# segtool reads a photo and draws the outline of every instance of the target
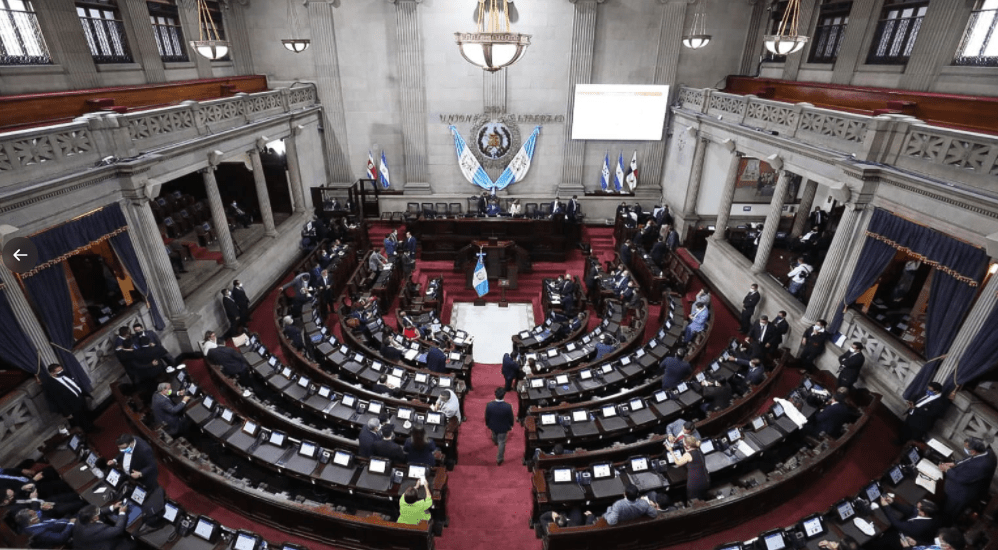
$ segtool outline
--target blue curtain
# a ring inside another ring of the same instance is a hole
[[[75,345],[73,333],[73,306],[67,281],[62,262],[39,271],[33,275],[22,280],[34,303],[42,322],[46,328],[55,353],[63,366],[76,381],[88,392],[92,390],[92,384],[85,370],[70,351]]]
[[[6,297],[6,292],[0,289],[0,327],[4,327],[0,332],[0,351],[6,361],[23,370],[34,375],[38,374],[39,367],[37,351],[18,322]]]
[[[971,382],[991,369],[998,363],[998,306],[995,306],[985,320],[979,331],[972,340],[958,363],[956,371],[956,384],[962,385]],[[947,393],[955,387],[953,377],[943,382]]]
[[[150,294],[148,286],[129,236],[128,230],[115,236],[110,239],[111,244],[120,260],[131,277],[136,288],[147,300],[155,329],[162,330],[165,326],[154,298]]]
[[[887,244],[875,239],[867,237],[846,292],[845,296],[828,328],[829,332],[833,334],[837,332],[841,325],[845,308],[856,300],[874,284],[895,256],[898,251]]]

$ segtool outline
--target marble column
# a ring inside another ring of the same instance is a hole
[[[317,95],[322,106],[325,119],[323,137],[325,144],[330,183],[346,185],[354,182],[354,177],[348,161],[347,136],[339,63],[338,51],[333,13],[335,7],[332,2],[319,2],[313,1],[307,3],[307,16],[311,31],[311,45]]]
[[[942,68],[951,64],[964,33],[954,31],[963,29],[970,16],[973,4],[965,0],[933,0],[928,6],[909,58],[899,82],[898,87],[902,89],[920,91],[930,91]]]
[[[294,135],[290,135],[284,139],[286,154],[287,169],[293,203],[294,212],[299,213],[305,211],[304,189],[303,190],[299,159],[297,149],[296,139]]]
[[[197,70],[198,78],[203,79],[212,78],[214,75],[210,60],[198,54],[196,50],[190,46],[189,42],[195,40],[199,40],[201,36],[196,2],[192,1],[186,2],[178,2],[178,11],[183,26],[185,42],[182,46],[187,50],[190,61],[194,62]]]
[[[811,43],[808,43],[801,51],[787,56],[784,65],[783,79],[788,80],[796,80],[801,64],[806,61],[806,57],[810,54]],[[807,34],[808,30],[815,28],[816,12],[816,6],[820,0],[800,0],[799,11],[799,23],[804,34]]]
[[[793,227],[790,234],[790,238],[798,238],[803,234],[805,229],[811,229],[805,227],[812,207],[818,185],[815,180],[808,179],[805,184],[802,196],[798,208]]]
[[[941,364],[938,369],[934,380],[944,385],[948,382],[952,382],[953,374],[969,345],[976,336],[998,301],[998,275],[992,274],[968,314]]]
[[[38,23],[50,52],[54,64],[60,65],[65,72],[71,89],[88,89],[100,87],[100,79],[74,3],[70,0],[50,0],[31,3],[37,14]]]
[[[60,362],[55,353],[44,330],[34,313],[14,273],[5,268],[0,268],[0,281],[6,286],[2,291],[7,299],[18,323],[40,356],[41,368],[46,368],[50,364]]]
[[[683,50],[681,40],[688,2],[687,0],[659,0],[663,5],[657,54],[654,83],[658,85],[670,85],[670,96],[675,97],[678,88],[676,84],[676,75],[680,56]],[[666,154],[666,139],[663,138],[652,142],[643,169],[639,171],[639,181],[652,182],[661,182]]]
[[[151,269],[145,271],[148,285],[152,288],[158,288],[163,298],[159,303],[165,317],[175,319],[187,314],[186,305],[167,253],[148,199],[125,200],[123,210],[133,238],[133,245],[137,242],[136,250],[140,252],[139,256],[148,259]]]
[[[841,46],[833,67],[832,76],[832,84],[850,84],[859,65],[865,64],[869,46],[864,46],[864,37],[868,30],[874,27],[880,13],[874,11],[882,4],[882,0],[853,0],[849,16],[849,21],[841,41]]]
[[[396,9],[398,64],[398,81],[401,107],[400,114],[404,155],[403,160],[405,179],[405,190],[423,194],[430,192],[427,174],[427,152],[425,71],[422,57],[421,30],[419,15],[417,9],[422,0],[392,0]]]
[[[687,191],[682,210],[684,220],[688,220],[696,216],[697,204],[701,183],[705,154],[710,142],[709,138],[701,136],[696,140],[695,150],[688,182]]]
[[[769,215],[767,216],[751,270],[754,274],[764,272],[772,249],[779,224],[787,190],[789,186],[790,180],[793,176],[790,172],[780,169],[778,181],[774,191],[774,196],[771,202]]]
[[[267,184],[260,156],[259,150],[254,148],[247,152],[251,161],[253,171],[253,175],[260,213],[265,230],[265,235],[269,237],[276,237],[277,235]]]
[[[223,256],[226,268],[236,269],[239,265],[224,208],[214,173],[215,167],[211,165],[201,171],[209,202],[214,228]]]
[[[134,61],[141,64],[147,84],[166,82],[165,67],[158,49],[150,19],[148,7],[145,0],[119,0],[118,4],[124,22],[133,32],[127,36],[131,39],[129,44]]]
[[[570,196],[574,194],[583,194],[585,190],[583,183],[585,148],[585,141],[570,139],[573,120],[575,85],[592,83],[593,56],[595,43],[595,33],[598,14],[598,6],[606,0],[569,0],[574,6],[573,26],[569,69],[568,92],[564,130],[565,145],[563,150],[562,175],[557,192],[560,196]]]
[[[838,267],[843,265],[846,253],[854,237],[864,206],[853,203],[847,203],[833,238],[822,265],[828,268],[819,270],[802,321],[806,325],[812,324],[822,316],[822,312],[827,311],[829,301],[836,283],[836,278],[840,271]]]
[[[717,219],[715,223],[715,230],[711,237],[715,241],[722,241],[726,240],[726,229],[728,224],[737,181],[738,170],[742,154],[736,151],[732,151],[724,186],[721,193],[721,201],[718,207],[718,212]]]

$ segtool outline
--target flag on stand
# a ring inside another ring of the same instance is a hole
[[[390,175],[385,154],[384,151],[382,151],[379,169],[379,178],[383,188],[388,189],[390,186]]]
[[[628,186],[631,191],[635,189],[637,184],[638,172],[636,149],[632,156],[625,179]]]
[[[378,172],[370,149],[367,163],[366,172],[367,179],[376,180],[378,179]]]
[[[614,187],[617,192],[622,192],[623,188],[624,178],[624,172],[622,166],[622,151],[618,157],[618,163],[616,167],[614,181]]]
[[[477,254],[478,258],[473,277],[473,285],[479,297],[483,296],[489,292],[489,284],[486,269],[484,265],[485,252],[481,251]]]
[[[601,172],[601,177],[600,182],[601,188],[604,192],[608,190],[608,188],[610,181],[610,172],[608,164],[608,152],[604,156],[604,161]]]

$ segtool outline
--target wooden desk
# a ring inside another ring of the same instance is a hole
[[[581,224],[566,222],[563,218],[540,220],[505,218],[478,218],[428,219],[421,217],[407,225],[422,245],[422,260],[452,260],[459,250],[475,240],[494,238],[514,241],[528,252],[532,261],[565,261],[568,251],[576,247],[581,239]]]

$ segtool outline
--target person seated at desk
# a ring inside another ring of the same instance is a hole
[[[485,213],[486,216],[491,217],[495,217],[501,215],[501,209],[498,203],[499,202],[492,197],[488,202]]]
[[[682,339],[682,344],[689,343],[694,339],[695,335],[704,331],[709,317],[709,312],[707,307],[702,304],[696,304],[693,310],[688,317],[688,324],[684,331]]]
[[[860,550],[859,544],[851,536],[844,536],[840,542],[824,540],[818,542],[818,547],[823,550]]]
[[[599,362],[607,355],[611,353],[615,350],[614,341],[612,337],[608,334],[604,334],[596,344],[596,356],[593,362]]]
[[[748,360],[731,357],[725,362],[733,362],[741,367],[737,373],[729,379],[729,383],[734,391],[741,395],[745,394],[749,391],[750,387],[761,384],[765,379],[766,369],[761,359],[757,357]]]
[[[85,504],[71,488],[66,492],[54,494],[48,494],[44,499],[39,497],[38,487],[28,483],[26,487],[4,488],[0,494],[0,509],[6,509],[11,515],[22,509],[29,509],[33,511],[40,511],[58,518],[74,514],[80,510]]]
[[[939,526],[937,518],[939,507],[932,501],[925,499],[920,500],[914,507],[894,501],[890,496],[882,495],[879,502],[891,526],[870,548],[877,550],[899,550],[903,549],[902,542],[905,538],[911,546],[932,544]]]
[[[371,451],[371,455],[388,459],[394,465],[406,464],[406,458],[402,446],[394,442],[394,427],[390,424],[384,424],[380,429],[381,439],[374,442]]]
[[[726,381],[706,380],[702,384],[702,392],[704,400],[700,406],[702,411],[706,413],[722,410],[728,407],[731,403],[733,395],[733,390],[730,384]]]
[[[639,492],[637,487],[633,485],[626,485],[623,499],[616,501],[607,509],[603,516],[607,524],[613,526],[619,523],[637,519],[644,516],[654,518],[658,513],[658,504],[648,497],[639,498]],[[587,520],[587,524],[595,523],[598,518],[590,516]]]
[[[381,254],[379,250],[374,250],[371,254],[368,261],[368,266],[369,270],[373,272],[377,272],[382,270],[388,265],[388,261],[386,257]]]
[[[904,548],[910,548],[913,550],[964,550],[967,546],[966,540],[962,531],[955,528],[943,528],[938,532],[933,544],[918,546],[909,546],[907,540],[901,543]]]
[[[14,517],[18,528],[21,533],[29,535],[32,548],[53,548],[69,544],[76,522],[75,518],[70,520],[46,518],[41,511],[36,511],[29,509],[20,509]]]
[[[632,280],[628,282],[628,283],[626,288],[620,293],[619,298],[622,303],[628,307],[635,307],[640,297],[638,291],[636,282]]]
[[[513,199],[509,206],[508,213],[513,217],[517,217],[521,216],[523,212],[522,210],[522,206],[519,199]]]
[[[448,358],[446,353],[436,346],[431,346],[427,352],[426,361],[426,368],[433,372],[441,374],[447,373],[446,363]]]
[[[700,450],[700,439],[694,436],[688,436],[683,439],[684,452],[673,451],[676,467],[687,466],[686,501],[692,501],[696,499],[703,500],[710,486],[710,481],[703,453]]]
[[[832,395],[827,405],[804,425],[804,434],[814,437],[824,433],[835,439],[840,435],[845,424],[851,421],[856,414],[846,403],[848,392],[848,388],[838,388]]]
[[[217,343],[217,334],[213,331],[207,331],[201,346],[206,358],[212,363],[218,365],[224,374],[235,378],[240,385],[244,388],[243,397],[248,397],[254,391],[259,392],[259,385],[249,372],[249,364],[240,351]]]
[[[381,425],[379,419],[372,418],[367,421],[365,428],[360,431],[358,439],[359,440],[358,455],[363,458],[371,458],[374,443],[380,439],[380,431]]]
[[[634,245],[631,240],[626,240],[620,247],[618,251],[619,258],[621,264],[627,268],[631,267],[632,252]]]
[[[416,485],[406,490],[403,496],[400,500],[400,510],[398,523],[415,525],[421,522],[430,520],[430,514],[429,509],[433,506],[432,493],[424,476],[418,480]],[[418,491],[421,487],[425,493],[425,499],[419,500],[418,496]]]
[[[151,407],[154,420],[157,424],[164,424],[163,430],[173,438],[186,432],[188,419],[184,414],[187,404],[191,398],[183,389],[177,391],[182,400],[175,403],[171,398],[173,391],[170,382],[159,383],[156,393],[152,395]]]
[[[288,315],[281,319],[282,332],[287,339],[298,351],[305,351],[305,343],[301,329],[300,329],[294,325],[294,321],[292,316]]]
[[[460,423],[461,419],[460,403],[456,393],[451,390],[443,390],[437,400],[432,407],[432,410],[442,413],[448,421],[452,418],[457,418]]]
[[[79,513],[73,532],[73,548],[89,550],[133,550],[137,545],[129,538],[126,531],[128,520],[128,506],[119,502],[112,505],[103,511],[95,505],[85,506]],[[102,520],[102,514],[111,515],[117,513],[113,525]]]
[[[372,387],[372,391],[384,395],[391,395],[392,391],[387,384],[388,384],[388,374],[382,374],[379,378],[377,383]]]
[[[550,524],[555,524],[561,528],[574,527],[584,525],[586,520],[581,509],[577,507],[574,507],[567,512],[560,513],[553,511],[548,511],[541,514],[539,518],[539,526],[545,533],[548,532]]]
[[[421,464],[430,467],[435,467],[437,463],[436,455],[438,451],[434,441],[426,437],[425,428],[422,424],[416,423],[413,428],[410,436],[404,444],[403,449],[406,454],[406,459],[408,464]]]
[[[379,347],[379,354],[386,360],[394,362],[397,362],[401,360],[403,354],[402,350],[396,347],[396,343],[389,337],[385,335]]]
[[[678,348],[675,355],[668,356],[661,361],[659,366],[663,373],[662,384],[662,389],[668,391],[676,390],[674,389],[692,374],[692,366],[684,360],[687,352],[686,348]]]

